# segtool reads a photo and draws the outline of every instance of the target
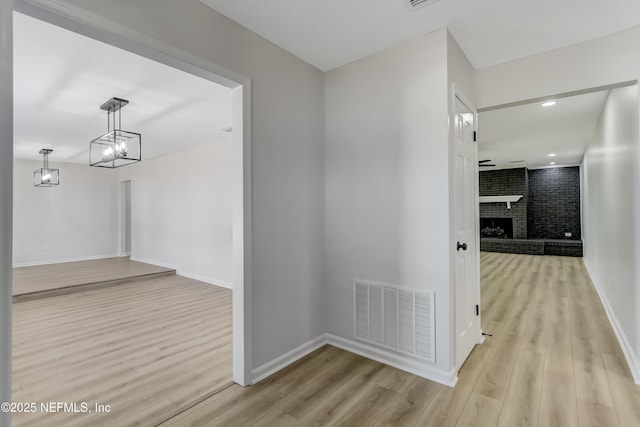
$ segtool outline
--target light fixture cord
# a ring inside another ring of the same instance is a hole
[[[44,152],[46,153],[43,153],[43,169],[48,169],[48,152]]]

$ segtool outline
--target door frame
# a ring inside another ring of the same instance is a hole
[[[130,179],[120,181],[119,195],[120,197],[119,222],[119,245],[120,249],[119,254],[121,256],[131,256],[131,192],[132,180]]]
[[[65,3],[61,0],[0,0],[6,3],[16,11],[167,65],[232,89],[233,117],[233,194],[233,275],[233,315],[233,381],[243,386],[251,385],[252,355],[252,216],[251,201],[252,197],[251,162],[252,142],[251,135],[251,79],[208,61],[113,21]],[[0,318],[2,327],[7,319]]]
[[[0,0],[0,154],[0,403],[11,402],[12,385],[11,381],[12,367],[12,235],[13,203],[13,71],[12,63],[13,39],[12,15],[13,5],[12,0]],[[0,426],[11,426],[11,412],[0,410]]]
[[[451,365],[456,373],[459,369],[457,358],[458,338],[457,312],[463,308],[458,307],[456,295],[456,279],[455,275],[456,251],[456,231],[455,216],[449,215],[452,220],[450,231],[450,243],[451,251],[450,270],[452,275],[450,296],[451,300],[452,313],[450,317],[452,326]],[[479,180],[477,161],[475,165],[474,199],[470,205],[474,207],[475,249],[475,295],[476,303],[479,308],[481,304],[480,279],[480,251],[479,226]],[[460,88],[452,82],[450,96],[449,127],[451,146],[451,159],[455,158],[455,145],[453,141],[455,129],[454,107],[457,98],[474,116],[474,126],[473,130],[477,136],[478,126],[478,113],[476,107]],[[455,190],[454,182],[455,176],[458,172],[454,162],[449,169],[453,172],[450,176],[451,200],[451,208],[455,210]],[[484,343],[481,324],[481,314],[479,310],[478,319],[478,331],[477,344]]]

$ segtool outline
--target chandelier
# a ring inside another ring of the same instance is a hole
[[[130,102],[124,99],[113,97],[102,105],[100,109],[107,111],[107,133],[95,139],[90,142],[90,166],[110,168],[115,168],[139,161],[141,160],[141,134],[133,132],[122,130],[121,121],[121,109]],[[118,117],[118,127],[116,127],[116,112]]]

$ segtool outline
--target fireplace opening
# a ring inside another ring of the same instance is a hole
[[[513,222],[512,218],[480,218],[480,237],[503,238],[513,238]]]

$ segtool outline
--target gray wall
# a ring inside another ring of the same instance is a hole
[[[565,239],[564,232],[572,232],[572,239],[581,240],[580,203],[580,171],[578,166],[573,167],[553,168],[529,170],[528,228],[528,238]]]
[[[507,209],[506,203],[480,203],[480,218],[512,218],[513,222],[513,236],[508,236],[512,238],[527,239],[528,179],[527,168],[518,168],[490,171],[481,171],[479,175],[479,196],[491,196],[524,195],[520,201],[511,204],[511,209]]]

